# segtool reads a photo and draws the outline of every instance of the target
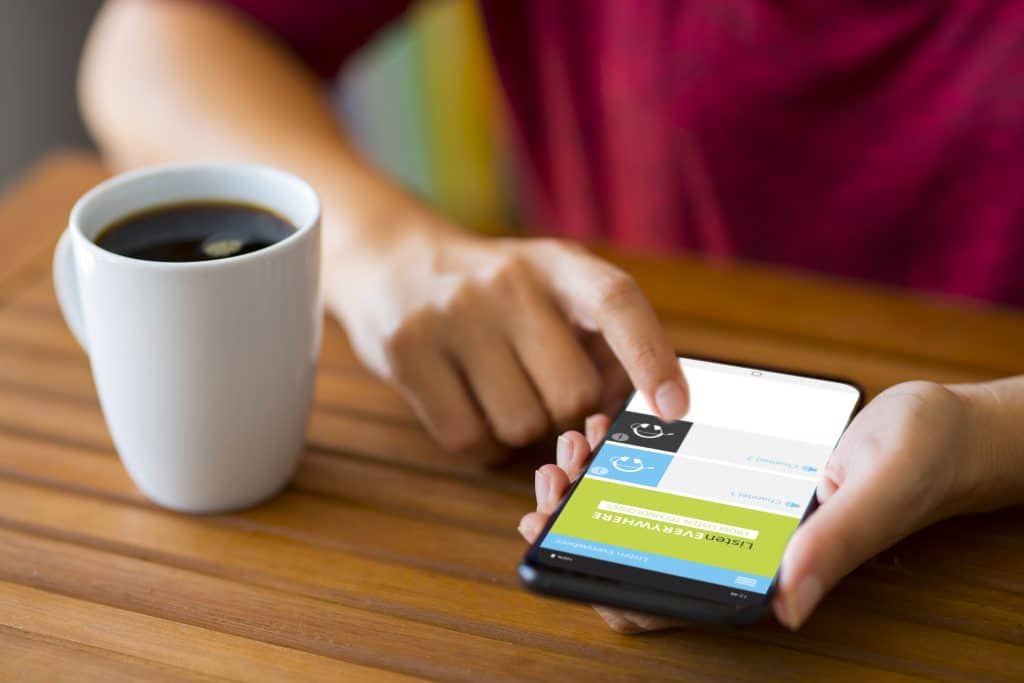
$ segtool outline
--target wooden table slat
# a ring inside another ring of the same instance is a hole
[[[207,674],[173,667],[49,636],[26,632],[0,625],[0,677],[4,680],[74,680],[78,682],[114,682],[121,681],[134,683],[138,681],[173,682],[189,681],[210,682],[227,680]]]
[[[105,178],[107,174],[93,154],[80,151],[68,151],[52,155],[42,160],[25,175],[5,190],[0,210],[0,298],[11,292],[17,285],[47,266],[55,241],[66,226],[71,207],[78,197],[92,186]]]
[[[323,599],[151,561],[0,528],[0,540],[7,548],[7,558],[0,570],[0,579],[76,598],[269,643],[379,668],[433,678],[443,677],[457,680],[512,679],[516,673],[536,679],[565,675],[611,676],[625,680],[644,680],[660,674],[663,679],[683,668],[697,676],[702,671],[690,660],[668,668],[643,660],[617,662],[608,657],[583,656],[558,651],[558,643],[541,642],[534,646],[470,633]],[[437,656],[458,647],[459,660]]]
[[[41,494],[32,514],[2,517],[3,527],[22,521],[39,536],[40,527],[53,530],[55,536],[81,543],[91,539],[87,554],[95,548],[155,560],[163,567],[184,568],[231,582],[233,587],[258,586],[321,599],[332,604],[359,607],[381,614],[420,621],[430,619],[439,625],[483,636],[526,643],[534,647],[548,647],[609,665],[608,674],[615,675],[617,666],[628,666],[619,673],[649,677],[666,670],[676,675],[696,675],[717,661],[708,651],[739,647],[752,656],[770,657],[779,666],[792,657],[783,649],[769,649],[757,640],[737,634],[726,641],[705,632],[689,633],[684,643],[672,638],[638,639],[594,633],[593,615],[584,606],[559,606],[557,620],[538,620],[537,598],[524,595],[516,589],[472,582],[406,568],[397,569],[362,561],[357,557],[300,545],[284,539],[259,538],[259,543],[245,543],[244,535],[229,529],[215,529],[158,512],[132,516],[129,528],[116,528],[118,513],[115,506],[53,494]],[[852,642],[871,640],[855,618],[848,625]],[[861,654],[859,661],[848,662],[854,670],[879,666]],[[887,667],[908,675],[907,664],[887,660]],[[168,555],[169,540],[177,536],[188,540]],[[90,531],[76,529],[75,519],[90,519]],[[1006,645],[981,640],[989,653]],[[0,480],[0,501],[12,490]],[[820,644],[804,643],[807,653],[822,648]],[[923,634],[910,632],[909,638],[922,638]],[[51,577],[44,587],[54,591]],[[844,668],[834,665],[829,667],[838,673]],[[450,601],[452,595],[460,595],[460,601]],[[594,635],[607,635],[596,643]],[[731,677],[741,678],[739,669]]]
[[[1023,606],[1024,585],[1011,583],[1007,578],[1024,574],[1024,555],[1015,554],[1004,560],[1005,548],[1024,546],[1024,528],[1018,518],[990,514],[980,522],[988,530],[983,537],[965,532],[980,523],[970,519],[949,522],[915,536],[868,565],[878,568],[898,568],[898,572],[889,576],[890,581],[920,598],[922,606],[935,599],[934,586],[919,588],[930,578],[956,576],[963,573],[965,566],[971,569],[969,577],[960,581],[959,591],[967,595],[975,587],[1013,591],[1002,599],[1012,615]],[[151,506],[133,487],[123,470],[112,456],[51,445],[33,448],[30,455],[17,456],[20,438],[0,435],[0,473],[29,482],[122,502]],[[382,546],[359,544],[359,539],[325,525],[319,529],[293,512],[311,502],[295,486],[277,507],[217,518],[223,522],[273,535],[281,535],[329,550],[345,550],[372,556]],[[488,581],[511,585],[516,582],[510,570],[522,547],[511,531],[511,522],[519,516],[514,507],[506,511],[510,518],[495,527],[500,533],[490,541],[500,559],[480,558],[476,536],[461,534],[470,551],[457,546],[452,549],[463,554],[462,566],[473,569],[470,575],[456,570],[458,575],[482,577]],[[943,553],[928,552],[931,539],[954,538],[945,544]],[[432,555],[414,557],[413,564],[443,570],[443,565],[431,564]],[[424,517],[419,510],[411,508],[401,513],[423,522]],[[468,529],[474,529],[473,517],[454,521]],[[385,501],[384,514],[394,516],[394,507]],[[454,543],[456,537],[440,536],[447,543]],[[439,524],[453,523],[447,518],[437,518]],[[345,508],[331,510],[340,515]],[[925,561],[914,561],[924,555]]]
[[[105,175],[93,156],[71,152],[45,160],[0,199],[0,678],[68,678],[79,680],[396,680],[408,676],[450,680],[817,680],[1024,679],[1024,508],[949,521],[915,535],[870,561],[844,581],[798,635],[769,624],[726,633],[697,630],[627,638],[607,631],[587,606],[552,602],[521,591],[512,570],[524,546],[513,529],[518,517],[532,505],[532,469],[550,458],[550,445],[517,454],[506,466],[490,469],[445,455],[427,437],[400,396],[361,368],[338,325],[328,321],[306,453],[288,491],[252,511],[207,517],[182,516],[156,508],[135,489],[116,457],[100,412],[86,358],[61,321],[50,280],[49,255],[75,197]],[[683,352],[852,378],[871,394],[906,378],[956,382],[1024,371],[1024,314],[762,266],[706,264],[693,259],[607,254],[635,275],[663,317],[672,342]]]
[[[664,317],[714,322],[723,330],[746,331],[790,341],[812,342],[823,347],[890,354],[939,364],[984,369],[993,374],[1024,373],[1024,359],[1018,350],[1024,347],[1024,321],[1019,311],[992,306],[983,302],[924,294],[840,278],[781,269],[775,266],[750,264],[716,265],[691,256],[671,257],[606,252],[607,256],[633,274]]]
[[[323,681],[410,681],[414,678],[223,633],[64,596],[12,583],[0,582],[0,628],[12,628],[42,637],[57,638],[83,647],[98,649],[170,667],[199,676],[203,674],[234,680],[264,681],[274,683],[284,680]]]
[[[515,628],[521,633],[536,628],[539,638],[554,640],[588,632],[591,616],[585,609],[562,610],[558,624],[530,624],[531,604],[536,598],[523,596],[514,586],[500,587],[404,566],[398,568],[371,561],[310,537],[280,536],[280,523],[261,527],[242,524],[213,527],[198,520],[158,511],[137,511],[126,527],[120,506],[90,498],[0,481],[0,509],[11,508],[4,501],[21,501],[16,510],[0,515],[0,524],[51,529],[55,535],[104,548],[122,548],[129,554],[159,559],[162,564],[186,567],[235,579],[280,588],[354,605],[367,604],[381,610],[393,595],[402,594],[401,608],[414,610],[415,619],[425,614],[452,614],[464,628],[474,622],[487,633],[492,629]],[[952,636],[927,624],[910,624],[891,612],[887,623],[899,623],[899,634],[880,640],[857,623],[865,618],[857,605],[842,605],[843,619],[829,619],[829,612],[837,606],[828,602],[818,618],[844,623],[833,639],[821,643],[822,629],[809,629],[805,640],[828,653],[838,648],[858,646],[862,658],[877,650],[923,641],[936,643]],[[971,647],[997,663],[1019,647],[977,637]],[[462,544],[441,535],[437,540],[457,556],[474,559],[485,573],[489,565],[479,560],[476,543]],[[504,561],[490,568],[496,579],[518,554],[520,544],[509,542],[504,549],[492,550]],[[274,514],[273,507],[230,517],[261,520]],[[937,597],[930,592],[920,592],[918,605],[934,604]],[[459,604],[450,604],[441,596],[461,595]],[[913,578],[900,582],[905,591],[913,591]],[[861,663],[878,664],[880,653]],[[1012,610],[1000,617],[1003,625],[1012,617]],[[177,538],[187,539],[186,547],[177,548]],[[88,529],[81,529],[80,520],[89,520]],[[984,565],[988,558],[980,557],[977,564]]]

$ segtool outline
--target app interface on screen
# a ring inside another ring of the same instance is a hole
[[[857,390],[846,384],[681,358],[691,393],[691,408],[684,421],[661,422],[638,393],[612,425],[605,442],[539,548],[556,558],[560,552],[759,593],[767,592],[787,544],[812,499],[826,462],[859,400]]]

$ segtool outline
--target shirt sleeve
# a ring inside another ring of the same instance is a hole
[[[326,79],[336,74],[343,61],[372,37],[377,31],[397,18],[411,5],[411,0],[207,0],[233,7],[278,37],[321,77]]]

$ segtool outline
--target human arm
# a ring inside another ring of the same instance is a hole
[[[327,307],[343,324],[362,361],[401,390],[436,439],[449,450],[477,454],[492,454],[498,445],[521,445],[543,434],[553,424],[570,423],[622,388],[622,368],[666,417],[678,417],[686,409],[686,387],[672,349],[645,297],[627,274],[574,246],[550,240],[482,238],[465,233],[362,161],[336,123],[315,74],[269,34],[234,10],[202,2],[114,0],[103,10],[88,42],[81,69],[80,98],[85,119],[109,159],[118,167],[187,159],[214,158],[266,163],[288,169],[311,181],[322,199],[324,222],[324,284]]]

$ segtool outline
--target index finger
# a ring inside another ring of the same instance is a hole
[[[689,393],[677,356],[668,340],[653,308],[636,282],[625,272],[584,252],[573,253],[563,249],[557,261],[549,255],[543,272],[550,290],[565,313],[585,330],[601,333],[634,385],[663,420],[680,419],[689,408]]]

